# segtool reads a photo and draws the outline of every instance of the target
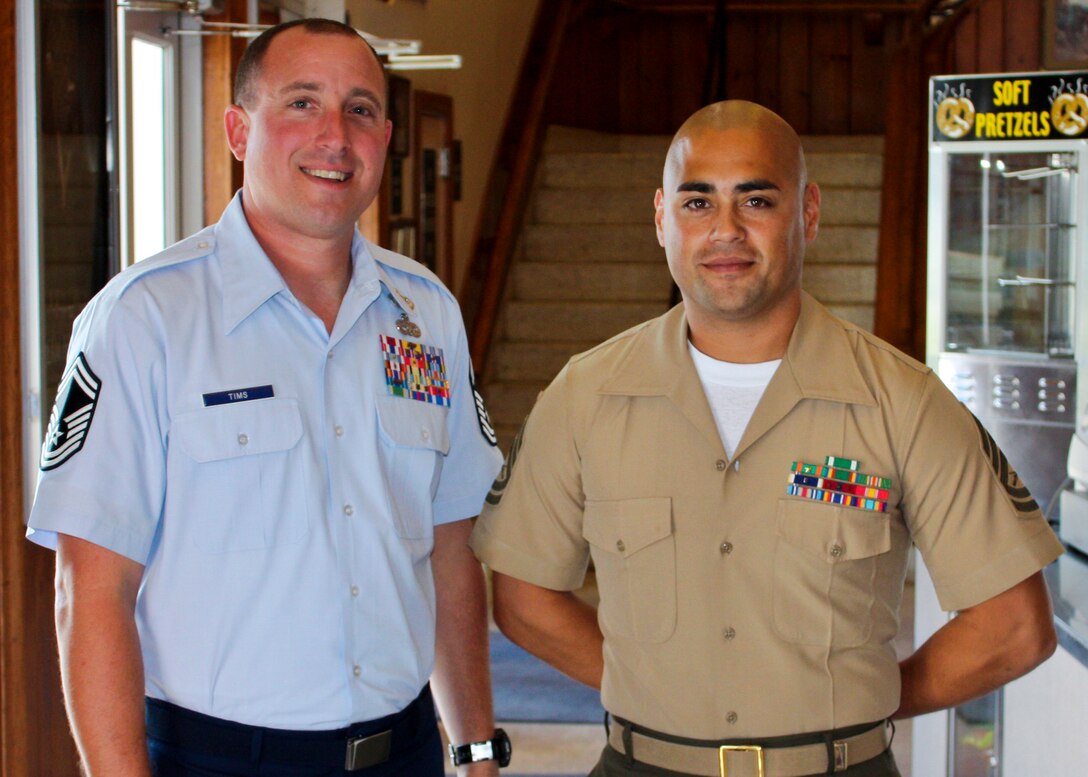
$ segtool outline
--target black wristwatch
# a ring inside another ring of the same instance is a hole
[[[510,763],[512,752],[511,742],[505,731],[500,728],[496,728],[492,739],[456,746],[451,743],[448,747],[450,761],[454,767],[462,765],[491,760],[497,760],[500,768],[505,767]]]

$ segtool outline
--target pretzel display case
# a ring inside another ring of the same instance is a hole
[[[1088,393],[1077,388],[1088,385],[1088,226],[1084,218],[1088,204],[1088,72],[944,76],[930,80],[930,111],[927,288],[927,362],[991,434],[1043,510],[1060,526],[1066,479],[1066,464],[1075,429],[1088,427]],[[1000,691],[923,722],[914,737],[939,736],[948,746],[931,765],[915,750],[927,773],[939,777],[1001,777],[1003,697]],[[916,644],[947,620],[925,582],[924,564],[920,566],[917,601]]]

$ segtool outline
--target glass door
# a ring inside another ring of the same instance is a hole
[[[120,251],[122,264],[126,266],[156,253],[179,239],[179,211],[177,158],[178,138],[177,37],[168,33],[179,26],[179,13],[143,10],[134,5],[118,9],[118,92],[120,108]]]
[[[1071,153],[997,153],[951,154],[949,164],[946,350],[954,352],[1010,352],[1047,357],[1071,358],[1073,354],[1074,308],[1073,245],[1075,229],[1073,194],[1076,174],[1076,156]]]

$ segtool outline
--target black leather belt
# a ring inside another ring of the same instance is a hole
[[[419,696],[403,711],[382,718],[328,731],[293,731],[253,726],[207,716],[158,699],[146,698],[146,723],[148,736],[161,742],[202,754],[288,765],[312,765],[356,771],[388,761],[393,754],[409,749],[419,740],[422,727],[434,725],[433,701],[429,686],[425,686]]]

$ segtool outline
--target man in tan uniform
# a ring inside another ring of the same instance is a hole
[[[1049,599],[1040,571],[1063,550],[1031,497],[983,428],[926,367],[830,313],[800,288],[804,250],[817,234],[821,192],[808,178],[798,137],[780,117],[752,103],[729,101],[701,109],[682,126],[670,148],[655,202],[657,233],[684,304],[571,360],[533,409],[473,534],[473,548],[494,571],[495,619],[509,637],[573,677],[599,689],[610,715],[609,743],[592,775],[711,775],[785,777],[834,773],[860,777],[897,775],[886,720],[949,707],[987,692],[1037,666],[1056,646]],[[892,647],[911,543],[921,550],[945,609],[960,613],[901,664]],[[575,598],[591,557],[600,593],[599,610]]]

